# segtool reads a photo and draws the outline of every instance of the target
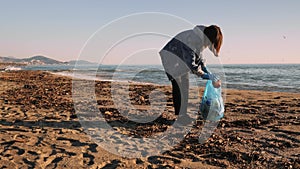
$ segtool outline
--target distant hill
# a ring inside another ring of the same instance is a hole
[[[33,57],[22,59],[24,62],[27,62],[31,64],[62,64],[65,62],[61,62],[50,58],[48,58],[44,56],[33,56]]]
[[[4,63],[13,62],[21,62],[21,59],[16,58],[12,57],[0,57],[0,62]]]
[[[31,57],[22,59],[11,57],[0,57],[0,62],[5,63],[9,63],[7,62],[14,63],[20,63],[30,65],[37,65],[54,64],[63,64],[66,62],[63,62],[48,58],[44,56],[35,56]]]
[[[66,63],[69,63],[67,64],[74,65],[76,64],[83,65],[96,64],[88,61],[82,60],[72,60]]]
[[[81,60],[77,60],[79,61],[74,60],[67,62],[63,62],[59,61],[43,56],[35,56],[27,58],[25,58],[21,59],[10,56],[8,57],[1,57],[0,55],[0,62],[5,63],[19,63],[29,65],[40,65],[63,64],[68,64],[73,65],[77,63],[78,64],[94,64],[92,63],[87,61]]]

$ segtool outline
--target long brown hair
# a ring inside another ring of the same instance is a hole
[[[219,53],[222,43],[223,39],[223,37],[220,27],[219,27],[215,25],[210,25],[212,26],[207,27],[204,29],[204,33],[211,42],[215,49],[216,49],[217,53]]]

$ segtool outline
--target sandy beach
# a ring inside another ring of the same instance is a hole
[[[161,154],[137,158],[128,158],[119,156],[105,150],[95,142],[91,138],[84,130],[80,123],[75,110],[72,98],[72,79],[42,71],[12,71],[10,72],[0,72],[0,168],[300,168],[300,93],[289,93],[254,91],[226,89],[225,118],[221,120],[215,132],[203,144],[199,144],[197,131],[203,123],[200,119],[188,135],[177,145],[172,149]],[[171,86],[162,86],[135,84],[130,85],[131,104],[145,110],[149,109],[149,92],[158,88],[167,95],[167,113],[163,114],[161,118],[145,125],[137,125],[129,128],[119,125],[127,121],[118,112],[114,105],[110,92],[111,82],[97,81],[95,85],[97,105],[99,109],[109,124],[113,125],[116,120],[119,124],[114,124],[114,129],[127,136],[147,137],[166,130],[172,123],[176,117],[173,115],[171,91]]]

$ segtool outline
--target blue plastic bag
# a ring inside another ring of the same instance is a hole
[[[211,80],[208,80],[206,84],[205,90],[204,92],[200,106],[200,111],[202,115],[205,120],[215,121],[219,121],[224,115],[224,104],[221,93],[221,87],[219,88],[214,88],[214,87]]]

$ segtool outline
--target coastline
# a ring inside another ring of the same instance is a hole
[[[300,80],[298,76],[294,76],[300,71],[298,64],[261,64],[255,65],[251,64],[239,65],[224,65],[224,75],[215,66],[211,66],[212,72],[219,72],[220,76],[224,76],[222,79],[224,88],[230,89],[247,90],[254,90],[276,92],[286,92],[299,93],[299,82]],[[31,65],[21,68],[22,70],[40,70],[52,72],[72,77],[74,72],[76,74],[76,78],[80,77],[81,79],[108,81],[139,83],[144,84],[144,83],[164,85],[170,85],[170,83],[166,77],[162,67],[158,65],[131,65],[123,66],[115,70],[117,65],[100,65],[79,65],[75,68],[70,65]],[[205,80],[198,79],[190,75],[190,86],[205,86]],[[21,69],[19,67],[12,67],[8,70],[14,69]],[[289,71],[294,69],[294,72]]]
[[[173,149],[161,155],[132,159],[118,156],[108,152],[93,142],[83,130],[77,118],[72,99],[72,78],[42,71],[12,71],[0,73],[1,89],[1,124],[0,142],[1,152],[0,167],[8,166],[8,168],[32,166],[37,167],[75,167],[79,168],[114,167],[124,168],[169,167],[212,168],[216,167],[241,168],[251,168],[268,167],[273,168],[285,166],[292,166],[296,168],[300,166],[300,107],[299,103],[300,93],[269,92],[249,90],[226,89],[225,116],[220,122],[214,134],[203,144],[197,142],[198,136],[194,133],[189,134],[180,144]],[[171,115],[165,116],[164,121],[172,120],[176,117],[172,115],[171,90],[171,86],[132,83],[132,103],[145,109],[149,107],[147,93],[158,87],[167,94],[168,111]],[[109,91],[110,81],[96,81],[96,97],[99,109],[107,119],[122,120],[120,116],[108,112],[114,112],[115,110]],[[157,130],[154,125],[162,126],[165,124],[159,123],[147,126],[153,135]],[[128,129],[129,134],[137,134],[134,129]],[[146,132],[141,132],[141,136],[147,136]],[[165,126],[158,129],[159,132],[164,130]]]

